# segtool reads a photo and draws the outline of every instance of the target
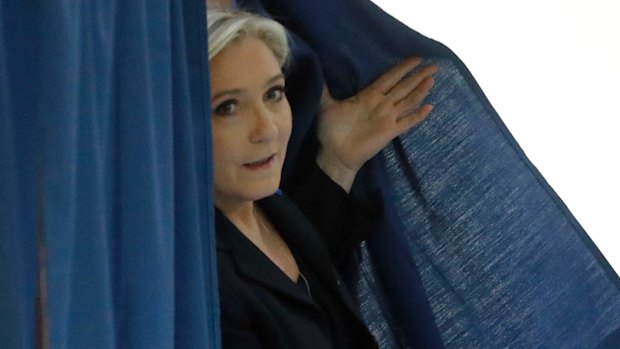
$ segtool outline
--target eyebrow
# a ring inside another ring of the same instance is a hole
[[[214,95],[214,96],[210,99],[215,100],[225,95],[237,95],[243,92],[243,90],[241,89],[228,89],[230,90],[225,90],[218,93]],[[281,79],[285,79],[285,75],[283,73],[279,73],[268,80],[267,81],[265,85],[269,85]]]

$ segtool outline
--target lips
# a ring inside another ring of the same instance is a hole
[[[273,163],[276,154],[273,154],[268,157],[262,159],[258,161],[244,164],[243,165],[245,168],[253,170],[268,168]]]

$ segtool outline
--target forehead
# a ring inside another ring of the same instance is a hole
[[[249,37],[231,43],[217,55],[210,60],[209,64],[210,68],[212,93],[216,90],[251,87],[255,85],[263,83],[282,71],[275,56],[271,50],[261,41],[255,38]]]

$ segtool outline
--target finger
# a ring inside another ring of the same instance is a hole
[[[407,114],[400,116],[397,120],[398,135],[403,133],[422,122],[430,113],[433,109],[433,106],[429,104],[426,104],[422,106]]]
[[[415,94],[416,91],[420,89],[421,85],[429,78],[439,70],[439,67],[434,65],[430,65],[421,69],[405,79],[401,81],[390,91],[389,96],[395,105],[400,103],[404,99],[408,99],[411,94]],[[418,103],[422,101],[420,100]]]
[[[376,80],[372,83],[370,87],[378,90],[384,95],[390,92],[391,89],[408,73],[422,62],[422,58],[418,57],[411,57],[398,64],[394,66],[384,73]]]
[[[434,85],[434,79],[432,76],[428,76],[423,79],[411,93],[395,105],[394,105],[396,113],[399,116],[405,114],[405,115],[419,107],[427,96]]]

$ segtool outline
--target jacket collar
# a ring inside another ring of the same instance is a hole
[[[284,239],[298,254],[328,285],[333,283],[333,272],[329,255],[318,234],[312,225],[294,205],[285,196],[275,195],[256,202]],[[309,302],[299,291],[298,287],[281,271],[248,239],[216,208],[216,246],[219,251],[228,251],[233,259],[237,272],[243,276],[274,290],[306,302]]]

